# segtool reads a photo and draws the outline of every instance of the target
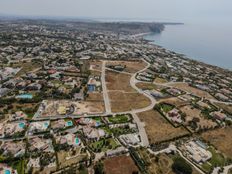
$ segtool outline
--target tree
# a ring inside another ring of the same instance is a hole
[[[192,174],[192,169],[190,165],[182,158],[180,157],[178,157],[174,159],[174,162],[172,166],[172,170],[177,174]]]
[[[95,174],[104,174],[103,164],[100,162],[98,162],[94,167]]]

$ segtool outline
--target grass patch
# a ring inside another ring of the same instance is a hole
[[[112,138],[108,138],[110,139],[102,139],[93,143],[90,144],[90,148],[95,152],[105,152],[110,149],[115,149],[119,146],[116,141]]]
[[[113,124],[118,124],[125,123],[129,122],[129,119],[127,115],[118,115],[114,116],[108,117],[109,122]]]

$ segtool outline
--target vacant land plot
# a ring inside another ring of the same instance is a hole
[[[150,83],[146,83],[140,82],[136,84],[137,87],[143,90],[148,90],[159,89],[157,86],[157,85]]]
[[[155,77],[154,83],[158,83],[163,84],[161,83],[165,83],[169,82],[165,79],[157,77],[156,79]]]
[[[151,110],[138,114],[138,115],[141,121],[145,123],[145,129],[150,143],[153,144],[164,141],[170,140],[174,138],[177,138],[181,136],[189,134],[189,133],[186,129],[181,127],[177,128],[174,127],[155,110]]]
[[[94,60],[90,62],[90,70],[92,70],[101,71],[102,67],[102,61]]]
[[[113,92],[109,92],[109,95],[111,104],[111,108],[113,112],[121,112],[130,111],[130,110],[143,108],[149,106],[150,102],[150,101],[148,98],[141,94],[137,93],[127,93],[115,91]]]
[[[103,94],[99,92],[91,92],[93,93],[89,93],[87,99],[86,97],[86,101],[104,101],[103,96]]]
[[[138,152],[142,159],[145,161],[146,165],[147,172],[150,174],[174,174],[171,167],[173,163],[172,159],[165,154],[160,154],[158,160],[156,158],[153,154],[151,154],[146,150],[148,149],[139,149]]]
[[[148,173],[151,174],[174,174],[174,172],[172,170],[173,158],[178,157],[177,155],[173,156],[166,155],[165,153],[160,154],[157,156],[154,155],[148,152],[147,149],[139,149],[138,152],[140,156],[145,162],[146,168]],[[192,167],[193,171],[192,174],[200,174],[193,168]]]
[[[208,129],[213,128],[217,126],[217,123],[212,121],[212,120],[204,118],[205,117],[201,114],[201,110],[194,108],[190,105],[188,105],[180,108],[181,112],[185,113],[186,115],[185,120],[185,124],[188,125],[189,125],[188,122],[192,121],[194,118],[194,120],[198,120],[197,124],[198,126],[198,128],[196,129],[202,128],[206,128]]]
[[[25,62],[25,63],[23,62],[13,66],[17,66],[21,67],[21,69],[17,74],[16,76],[18,77],[31,71],[35,71],[40,69],[42,67],[42,63],[38,62],[33,62],[34,61],[30,62]]]
[[[88,157],[89,156],[85,153],[81,153],[81,148],[77,148],[69,151],[61,151],[57,153],[58,161],[59,167],[62,168],[78,163],[84,159],[87,159]]]
[[[225,127],[227,128],[223,128],[210,131],[206,132],[202,134],[203,139],[204,139],[208,142],[214,146],[220,151],[226,155],[228,157],[232,157],[232,135],[232,127]]]
[[[43,102],[45,106],[41,114],[42,117],[52,116],[63,115],[73,115],[92,114],[96,114],[103,113],[104,111],[104,103],[101,101],[86,101],[80,101],[62,100],[55,100],[57,101],[51,100],[45,100],[47,101],[43,101]],[[62,115],[61,113],[62,111]]]
[[[214,99],[214,97],[209,94],[209,93],[196,88],[192,87],[185,83],[180,83],[176,84],[170,85],[181,90],[186,91],[200,97],[203,97],[209,99]]]
[[[190,102],[186,101],[184,101],[176,97],[172,97],[172,98],[163,99],[159,100],[160,103],[164,103],[163,102],[168,104],[173,105],[177,107],[178,107],[190,104]]]
[[[124,73],[119,73],[111,71],[106,70],[108,71],[106,71],[106,75],[107,89],[110,90],[122,90],[126,92],[136,92],[136,90],[131,87],[130,82],[131,75],[123,74]]]
[[[104,170],[106,174],[130,174],[139,172],[139,171],[133,160],[132,160],[130,156],[126,156],[124,155],[122,156],[114,157],[104,160]]]
[[[226,111],[227,112],[231,114],[232,114],[232,104],[229,105],[228,103],[228,105],[223,103],[217,103],[215,102],[214,104],[219,107]]]
[[[127,67],[123,70],[126,72],[133,73],[135,73],[140,70],[146,67],[146,63],[145,62],[141,60],[136,60],[138,61],[108,61],[106,64],[106,66],[111,65],[121,65]]]

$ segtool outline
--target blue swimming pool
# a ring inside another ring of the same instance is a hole
[[[22,94],[17,96],[16,97],[16,98],[23,99],[32,99],[33,98],[32,94]]]
[[[48,122],[45,122],[44,125],[45,128],[48,128],[49,124]]]
[[[25,127],[25,123],[23,122],[21,122],[17,125],[21,128],[24,128]]]
[[[4,171],[4,174],[11,174],[11,171],[7,169],[7,170]]]
[[[71,121],[67,121],[66,124],[66,126],[73,126],[73,122]]]
[[[80,142],[79,138],[75,138],[75,144],[78,145],[80,144]]]

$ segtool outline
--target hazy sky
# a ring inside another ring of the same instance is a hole
[[[24,15],[43,16],[58,16],[81,17],[99,18],[132,19],[138,19],[145,20],[143,19],[158,21],[170,21],[183,22],[199,20],[204,21],[208,21],[212,22],[214,20],[232,21],[232,0],[0,0],[0,14]]]

